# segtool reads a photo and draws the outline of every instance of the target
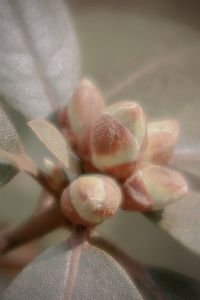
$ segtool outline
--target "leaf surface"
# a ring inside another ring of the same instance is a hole
[[[81,250],[80,259],[77,272],[75,279],[75,283],[71,298],[68,292],[66,284],[73,276],[68,278],[69,275],[73,275],[70,269],[76,264],[71,265],[73,261],[73,254],[74,248],[69,248],[66,243],[64,243],[47,251],[41,255],[27,267],[23,271],[13,282],[8,288],[3,296],[2,300],[29,299],[47,300],[73,299],[71,300],[85,299],[89,300],[112,299],[119,299],[136,300],[143,299],[137,289],[131,281],[128,276],[118,264],[106,252],[86,243]]]
[[[66,140],[58,130],[57,128],[47,121],[42,119],[39,119],[28,122],[28,124],[40,140],[47,148],[56,158],[67,170],[71,171],[76,174],[79,174],[80,170],[79,161],[75,157],[69,147]]]
[[[199,178],[199,185],[200,183],[200,130],[198,124],[200,105],[199,101],[197,101],[194,106],[189,103],[183,108],[178,116],[181,124],[181,133],[179,137],[175,152],[173,156],[171,161],[171,165],[175,166],[177,168],[182,171],[185,171]]]
[[[12,157],[19,157],[23,155],[24,154],[24,150],[19,137],[16,132],[12,124],[0,106],[0,186],[1,186],[7,183],[18,173],[18,169],[14,161],[8,158],[8,157],[10,153]]]
[[[186,247],[196,253],[200,255],[200,237],[199,233],[200,225],[200,195],[195,193],[189,193],[189,195],[182,199],[168,206],[162,211],[158,213],[147,214],[154,222],[169,233],[172,236]]]
[[[0,13],[0,34],[1,38],[0,51],[0,93],[9,104],[29,118],[45,117],[51,113],[53,108],[65,105],[69,99],[77,82],[79,73],[78,50],[76,39],[68,10],[63,0],[53,1],[55,0],[18,0],[14,1],[10,0],[1,0],[0,3],[1,8]]]
[[[79,272],[77,278],[77,283],[75,287],[72,299],[79,299],[83,298],[88,299],[114,299],[143,299],[139,292],[123,269],[122,269],[114,259],[104,251],[96,247],[86,244],[81,254],[80,261],[80,267]]]
[[[64,242],[58,246],[50,248],[38,257],[20,273],[7,289],[4,294],[2,300],[11,300],[22,299],[55,300],[66,299],[77,300],[86,299],[91,300],[95,299],[99,300],[104,299],[140,299],[153,300],[157,299],[168,300],[177,299],[175,300],[199,299],[200,293],[200,282],[184,275],[163,269],[145,266],[139,264],[129,259],[119,252],[116,257],[116,249],[114,249],[114,257],[120,259],[115,260],[107,253],[99,248],[85,243],[82,247],[79,259],[78,268],[75,274],[73,269],[76,265],[73,254],[77,255],[75,245],[71,247]],[[133,282],[119,265],[124,262],[124,257]],[[73,278],[76,282],[73,286],[73,294],[67,288],[66,283]],[[147,280],[144,285],[144,279]],[[156,288],[159,293],[156,294]],[[136,283],[137,287],[132,282]]]

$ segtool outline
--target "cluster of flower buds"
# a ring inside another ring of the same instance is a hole
[[[179,124],[173,120],[166,120],[147,123],[146,116],[138,103],[131,101],[121,101],[106,108],[103,98],[93,83],[85,79],[79,84],[69,104],[62,113],[61,120],[66,136],[72,147],[81,160],[85,174],[76,179],[64,190],[61,201],[63,213],[75,224],[92,225],[100,223],[108,217],[116,213],[119,208],[135,211],[146,212],[163,209],[166,205],[183,197],[187,192],[187,183],[181,174],[165,166],[172,156],[179,130]]]

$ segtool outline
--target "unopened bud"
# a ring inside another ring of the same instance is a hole
[[[145,116],[140,106],[136,103],[128,101],[122,101],[107,108],[99,117],[93,125],[91,129],[91,156],[92,162],[98,169],[123,180],[127,178],[133,171],[144,150],[146,138],[146,121]]]
[[[160,164],[165,164],[168,162],[172,155],[175,147],[177,138],[179,131],[179,124],[177,121],[173,120],[164,120],[166,121],[151,122],[147,125],[148,145],[146,150],[144,154],[144,159],[153,163]]]
[[[81,225],[92,226],[98,224],[102,222],[109,217],[116,213],[121,203],[122,194],[120,189],[118,185],[114,180],[107,176],[94,174],[92,175],[84,175],[79,177],[72,182],[63,192],[61,199],[61,208],[64,214],[72,223]]]
[[[67,179],[65,174],[63,170],[58,166],[51,161],[45,158],[44,161],[45,168],[47,173],[46,179],[49,185],[54,191],[58,191],[62,190],[67,183]]]
[[[168,168],[160,166],[152,165],[147,165],[147,166],[139,170],[134,174],[125,182],[124,187],[125,199],[123,204],[123,208],[129,210],[137,210],[142,212],[163,209],[167,205],[174,202],[179,199],[186,195],[188,189],[187,184],[185,180],[181,174]]]
[[[69,135],[71,140],[76,140],[77,144],[79,141],[88,129],[95,119],[101,112],[105,106],[104,101],[98,90],[93,83],[86,79],[82,79],[75,91],[69,104],[68,109],[68,113],[67,117],[68,119]]]

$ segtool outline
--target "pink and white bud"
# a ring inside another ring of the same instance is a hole
[[[46,171],[46,179],[49,186],[51,186],[52,189],[57,192],[62,191],[65,186],[66,186],[68,181],[66,175],[60,166],[57,165],[51,161],[45,158],[44,160],[44,164]]]
[[[146,137],[146,118],[140,106],[136,103],[129,101],[122,101],[108,107],[99,117],[93,125],[91,129],[91,160],[94,166],[100,170],[112,175],[122,180],[126,179],[134,170],[139,159],[140,159],[145,147]]]
[[[168,162],[172,155],[175,147],[177,138],[179,131],[179,124],[177,121],[173,120],[167,120],[163,121],[151,122],[147,125],[148,145],[144,154],[144,159],[150,162],[158,164],[165,164]]]
[[[116,213],[121,204],[122,196],[120,188],[116,182],[108,176],[95,174],[91,175],[84,175],[79,177],[72,182],[64,191],[61,198],[61,208],[65,216],[74,224],[89,226],[93,226],[102,222]]]
[[[188,190],[186,181],[183,176],[179,173],[168,168],[160,166],[152,165],[147,164],[145,167],[140,169],[127,180],[124,185],[124,193],[125,199],[123,204],[123,208],[129,210],[135,210],[139,211],[144,212],[163,209],[167,205],[174,202],[179,199],[185,196]]]
[[[98,90],[93,83],[86,79],[82,79],[75,91],[69,104],[68,109],[68,115],[70,127],[71,127],[71,131],[78,140],[84,135],[86,131],[105,107],[104,101]]]

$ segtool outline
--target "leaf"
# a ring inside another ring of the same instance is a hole
[[[28,124],[40,140],[47,148],[56,158],[65,168],[73,173],[78,174],[80,173],[80,168],[78,159],[76,159],[72,152],[70,150],[66,140],[58,130],[58,129],[48,122],[45,120],[40,119],[36,120],[29,121]]]
[[[159,268],[145,266],[133,261],[114,247],[108,242],[108,244],[101,241],[101,246],[115,256],[116,261],[107,253],[103,250],[84,242],[79,250],[80,245],[73,242],[70,248],[68,239],[68,243],[63,243],[46,251],[38,257],[18,275],[5,292],[2,300],[29,299],[47,300],[73,299],[85,299],[90,300],[97,299],[123,299],[170,300],[175,299],[179,300],[195,299],[199,299],[200,291],[200,285],[198,281],[180,274]],[[118,263],[122,264],[123,267],[128,268],[132,279],[137,285],[137,290]],[[67,285],[66,284],[75,279],[74,291],[71,295]],[[78,253],[81,250],[78,260],[80,260],[77,271],[77,262],[74,258]],[[98,243],[97,238],[94,242]]]
[[[70,250],[66,243],[64,243],[47,251],[41,255],[22,271],[11,284],[6,291],[2,299],[3,300],[27,299],[50,300],[70,299],[70,295],[66,289],[66,282],[73,278],[68,276],[70,274],[74,276],[73,271],[74,264],[70,265],[75,261],[72,253],[76,250],[73,245]],[[113,260],[106,252],[88,244],[85,242],[81,250],[80,261],[75,279],[75,287],[71,300],[85,299],[89,300],[98,299],[123,299],[132,300],[143,299],[132,282],[116,261]],[[65,294],[66,298],[64,298],[64,292]]]
[[[179,119],[181,123],[181,134],[178,140],[175,153],[174,154],[171,161],[171,164],[180,170],[185,171],[190,174],[198,177],[200,183],[200,132],[197,120],[199,119],[200,103],[198,102],[194,105],[189,105],[191,104],[186,105],[179,115]]]
[[[158,214],[154,213],[146,215],[151,219],[156,222],[156,224],[168,232],[172,236],[186,247],[196,253],[200,255],[200,240],[199,236],[200,224],[200,195],[193,193],[189,193],[189,195],[183,199],[176,202],[172,204],[165,208],[163,212],[162,211]]]
[[[154,281],[155,281],[157,285],[163,293],[165,297],[165,300],[174,300],[172,299],[181,300],[189,300],[187,299],[193,300],[200,299],[200,282],[196,280],[186,276],[181,275],[181,274],[169,271],[159,268],[149,268],[149,273]],[[152,298],[150,298],[146,297],[150,300],[155,300]]]
[[[8,159],[6,156],[10,155],[18,157],[22,156],[24,154],[24,150],[19,137],[10,121],[6,115],[3,111],[1,107],[0,108],[0,186],[1,186],[9,182],[18,172],[17,167],[13,160]]]
[[[84,248],[81,255],[80,260],[80,269],[77,278],[77,282],[74,291],[72,299],[80,299],[81,297],[85,299],[128,299],[143,299],[137,289],[131,281],[128,276],[125,272],[112,257],[102,250],[88,244]]]
[[[200,282],[196,280],[191,278],[162,268],[152,267],[140,263],[131,258],[122,250],[108,240],[96,234],[91,237],[91,243],[96,245],[111,254],[116,261],[126,270],[133,281],[137,283],[140,291],[143,295],[145,299],[150,300],[167,300],[178,299],[182,300],[193,299],[199,299],[200,291]]]
[[[55,0],[18,0],[14,1],[10,0],[1,0],[0,3],[1,8],[0,13],[0,34],[1,38],[0,51],[0,92],[6,102],[29,118],[45,117],[51,113],[53,108],[65,105],[69,99],[78,80],[79,68],[78,48],[76,39],[68,10],[63,0],[53,1]]]
[[[22,154],[18,156],[8,152],[1,150],[0,151],[0,159],[2,159],[2,170],[0,170],[2,174],[2,176],[8,176],[7,173],[6,166],[16,169],[17,173],[20,170],[22,170],[32,175],[33,176],[37,176],[38,172],[38,170],[34,163],[27,157],[25,153],[22,153]],[[4,173],[5,171],[5,175]]]
[[[67,266],[66,246],[64,243],[56,247],[48,250],[44,253],[38,257],[29,265],[22,271],[8,288],[2,298],[3,299],[27,299],[34,300],[32,299],[45,300],[45,299],[52,300],[61,299],[64,293],[65,273],[66,266]]]

